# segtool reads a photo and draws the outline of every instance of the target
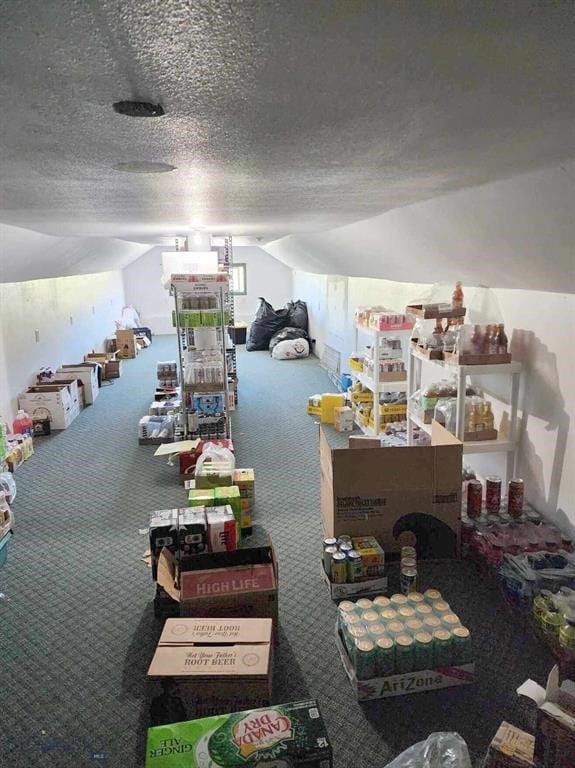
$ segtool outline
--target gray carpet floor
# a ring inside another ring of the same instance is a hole
[[[108,766],[127,768],[143,766],[149,699],[145,676],[161,627],[153,615],[151,573],[142,560],[147,538],[139,533],[154,509],[186,505],[176,468],[153,456],[154,448],[137,444],[137,424],[153,397],[156,361],[175,357],[175,338],[161,336],[136,360],[125,362],[122,378],[105,387],[95,405],[87,408],[67,431],[39,440],[35,456],[17,471],[16,533],[10,545],[8,562],[0,571],[0,763],[11,768]],[[317,428],[304,411],[308,395],[333,389],[314,358],[303,361],[272,361],[266,353],[247,353],[239,348],[240,406],[234,417],[234,441],[239,464],[256,468],[256,520],[270,531],[280,560],[280,642],[275,665],[274,696],[276,702],[318,698],[334,747],[334,768],[379,768],[407,747],[436,730],[456,730],[466,739],[475,762],[479,760],[502,719],[528,729],[534,720],[530,705],[520,702],[514,691],[528,676],[543,682],[552,662],[545,649],[531,634],[523,618],[509,611],[492,580],[479,575],[469,562],[421,564],[420,587],[438,586],[474,634],[479,681],[474,685],[363,704],[356,703],[337,656],[333,635],[336,610],[320,577],[321,536]]]

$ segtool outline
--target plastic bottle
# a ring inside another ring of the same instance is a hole
[[[29,416],[24,410],[20,409],[17,413],[17,416],[13,424],[13,434],[22,434],[32,436],[33,434],[33,424],[32,420]]]

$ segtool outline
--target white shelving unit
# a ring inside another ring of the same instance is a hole
[[[408,444],[413,444],[413,424],[430,434],[432,425],[425,424],[410,407],[412,395],[421,387],[422,369],[423,364],[428,364],[442,370],[444,373],[455,374],[457,382],[456,436],[463,444],[463,454],[507,453],[507,480],[514,476],[517,444],[517,423],[519,390],[522,367],[520,363],[514,362],[503,364],[477,365],[455,365],[439,360],[431,360],[415,347],[410,344],[408,374]],[[503,439],[480,441],[464,441],[465,421],[465,394],[468,376],[485,376],[486,375],[508,376],[511,380],[509,434],[508,439]]]
[[[352,370],[351,375],[357,379],[364,387],[373,393],[373,404],[374,424],[374,428],[363,425],[356,418],[355,423],[366,435],[377,437],[381,436],[379,413],[379,395],[386,392],[406,392],[408,384],[406,375],[404,379],[397,381],[375,381],[365,373]],[[379,330],[355,323],[354,328],[354,350],[359,351],[359,334],[363,333],[371,337],[373,341],[372,347],[373,351],[374,372],[379,372],[380,364],[380,338],[396,336],[403,333],[409,333],[411,329],[399,329]]]
[[[178,354],[182,395],[182,407],[184,415],[184,440],[195,434],[189,424],[189,415],[193,412],[189,404],[194,394],[219,394],[223,396],[223,412],[202,417],[204,426],[209,430],[212,425],[214,432],[223,417],[224,427],[222,437],[231,438],[231,425],[228,410],[229,406],[228,359],[226,346],[227,340],[227,324],[225,316],[227,296],[229,289],[229,279],[226,273],[216,273],[203,275],[182,274],[172,275],[171,284],[171,293],[174,298],[176,327],[178,343]],[[216,311],[220,313],[220,324],[215,327],[217,338],[217,348],[221,358],[223,374],[222,383],[197,383],[187,384],[185,380],[185,369],[184,354],[187,350],[194,351],[194,332],[197,328],[180,326],[180,312],[182,308],[182,300],[186,297],[202,297],[215,295],[217,306]]]

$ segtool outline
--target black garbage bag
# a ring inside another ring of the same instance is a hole
[[[271,304],[262,297],[260,297],[260,304],[255,316],[254,320],[251,325],[246,347],[247,351],[260,351],[267,350],[272,336],[288,324],[289,316],[289,306],[276,311]]]
[[[287,325],[293,328],[300,328],[308,331],[309,327],[308,322],[308,315],[306,301],[298,300],[294,302],[290,302],[286,305],[289,310],[289,319]]]
[[[291,340],[301,338],[305,338],[309,343],[309,337],[307,331],[302,328],[288,326],[274,334],[269,343],[269,351],[271,353],[276,345],[280,342],[286,340]]]

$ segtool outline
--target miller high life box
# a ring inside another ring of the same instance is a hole
[[[181,616],[196,617],[245,617],[270,618],[277,623],[277,564],[272,550],[272,562],[178,572],[174,555],[165,548],[159,556],[157,582],[167,595],[178,603]]]

